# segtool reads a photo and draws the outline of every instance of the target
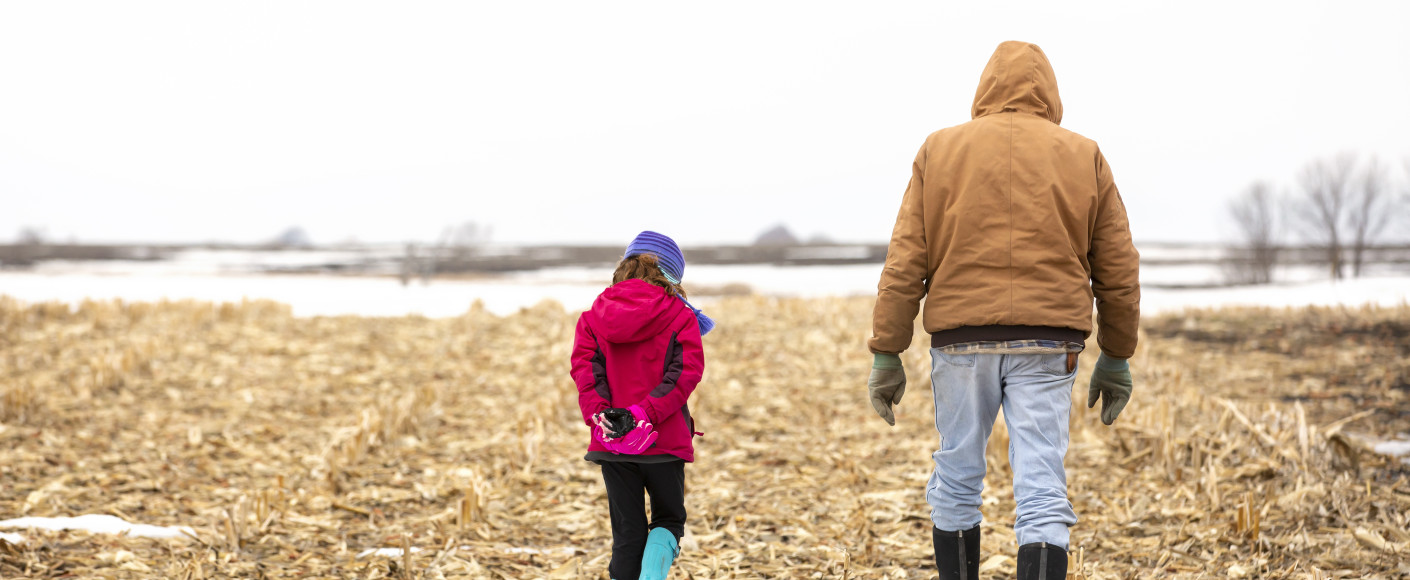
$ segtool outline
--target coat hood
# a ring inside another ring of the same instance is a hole
[[[1062,108],[1054,72],[1047,57],[1036,44],[1007,40],[999,45],[983,71],[972,108],[972,119],[1009,110],[1041,116],[1056,124],[1061,124]]]
[[[664,331],[684,305],[679,300],[666,294],[665,289],[638,279],[628,279],[606,289],[594,302],[589,312],[592,317],[592,327],[606,341],[614,343],[631,343],[648,339]]]

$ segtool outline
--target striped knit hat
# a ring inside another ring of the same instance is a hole
[[[674,240],[667,236],[653,231],[643,231],[629,244],[624,254],[623,259],[642,254],[651,254],[657,258],[658,265],[664,276],[674,284],[680,284],[684,276],[685,260],[682,252]],[[697,319],[702,337],[714,328],[714,321],[682,298],[686,305],[691,308]]]
[[[684,274],[685,262],[683,254],[678,245],[669,237],[653,231],[643,231],[629,244],[623,257],[623,259],[642,254],[650,254],[656,257],[661,270],[672,283],[680,284]]]

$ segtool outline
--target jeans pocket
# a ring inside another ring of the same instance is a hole
[[[950,366],[965,367],[973,367],[975,364],[975,354],[963,354],[947,353],[938,349],[933,349],[937,359]]]
[[[1070,353],[1059,353],[1055,354],[1042,355],[1042,368],[1045,373],[1060,376],[1064,376],[1075,373],[1076,369],[1075,363],[1070,372],[1068,368]]]

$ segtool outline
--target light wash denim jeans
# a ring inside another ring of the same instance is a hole
[[[933,454],[935,467],[926,489],[935,527],[943,531],[968,530],[981,522],[981,493],[986,472],[985,448],[998,411],[1002,406],[1010,439],[1009,460],[1013,469],[1017,516],[1014,527],[1019,545],[1042,542],[1068,548],[1070,527],[1077,519],[1067,496],[1063,460],[1068,447],[1071,398],[1075,372],[1067,372],[1067,354],[951,354],[932,347],[932,388],[935,404],[935,423],[940,435],[940,449]]]

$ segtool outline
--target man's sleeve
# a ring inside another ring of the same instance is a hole
[[[1139,280],[1139,255],[1132,242],[1126,210],[1106,160],[1098,150],[1096,160],[1098,191],[1098,206],[1088,258],[1092,269],[1091,282],[1096,301],[1098,334],[1097,340],[1102,352],[1113,358],[1128,359],[1134,354],[1137,344],[1140,293]]]
[[[867,343],[871,353],[898,354],[908,348],[912,339],[914,322],[926,291],[927,253],[924,227],[923,186],[923,169],[925,162],[924,145],[913,163],[913,174],[903,198],[888,248],[885,262],[878,286],[878,294],[873,315],[873,334]]]
[[[575,332],[575,339],[571,357],[571,368],[570,372],[579,393],[579,403],[585,425],[593,426],[592,416],[610,407],[611,394],[607,379],[605,358],[585,317],[580,317]]]

